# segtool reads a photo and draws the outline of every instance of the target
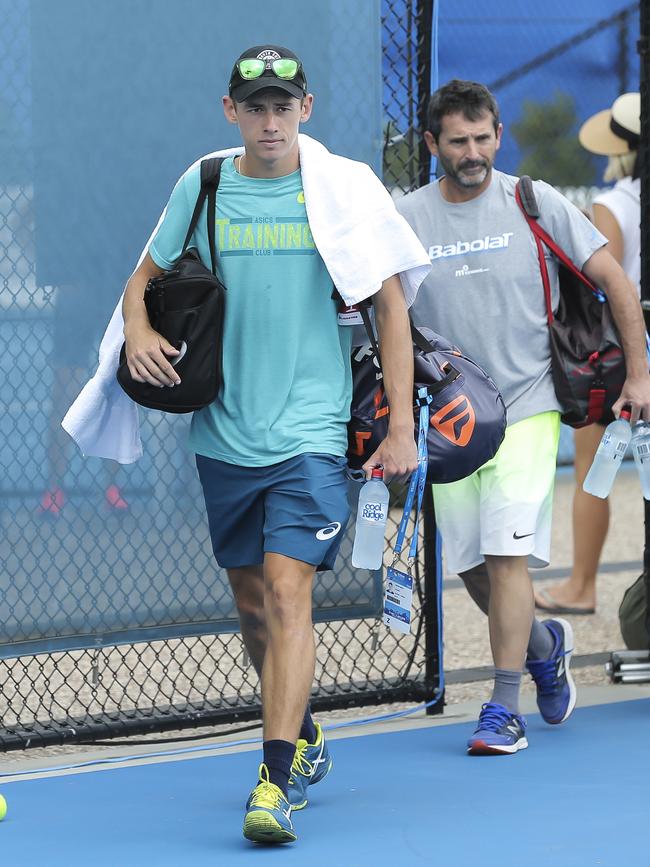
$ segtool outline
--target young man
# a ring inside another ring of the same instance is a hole
[[[190,440],[203,486],[215,558],[228,572],[239,610],[243,639],[261,679],[264,729],[263,764],[245,810],[244,836],[256,842],[282,842],[296,840],[290,813],[307,805],[306,788],[326,776],[332,764],[321,728],[311,718],[307,704],[316,664],[311,609],[314,570],[332,568],[349,514],[345,471],[346,431],[351,395],[350,353],[352,328],[339,327],[330,266],[323,261],[312,219],[306,167],[302,166],[299,126],[310,118],[313,102],[299,57],[279,46],[256,46],[242,53],[233,68],[223,108],[227,121],[239,127],[245,151],[224,161],[217,195],[216,238],[220,275],[228,288],[223,349],[224,387],[216,402],[193,416]],[[134,379],[169,388],[181,380],[171,362],[178,352],[149,325],[142,297],[148,280],[174,267],[199,189],[199,167],[196,163],[178,181],[146,254],[126,285],[123,307],[127,360]],[[407,477],[417,465],[412,406],[412,354],[405,295],[397,270],[383,275],[373,299],[391,408],[390,433],[365,468],[382,463],[388,477]],[[428,271],[425,251],[385,197],[386,219],[401,226],[412,263]],[[338,171],[366,178],[367,168],[332,156],[319,145]],[[202,219],[193,240],[204,262],[209,262],[207,233]],[[342,216],[332,212],[325,222],[335,226]],[[382,244],[371,232],[358,240]],[[353,184],[344,196],[363,195]]]
[[[495,458],[464,481],[434,487],[435,513],[444,540],[448,571],[461,574],[471,596],[487,615],[495,670],[494,692],[482,709],[476,730],[468,742],[469,753],[509,754],[526,747],[525,720],[519,713],[518,696],[524,662],[536,683],[538,707],[546,723],[564,722],[575,706],[575,688],[568,669],[573,645],[571,625],[561,619],[535,621],[533,593],[528,566],[543,566],[549,563],[551,511],[559,428],[559,406],[554,392],[543,289],[533,236],[514,198],[517,179],[492,169],[502,135],[496,101],[484,85],[455,79],[433,94],[428,110],[427,147],[438,160],[444,177],[403,198],[397,206],[429,250],[432,266],[412,311],[416,324],[428,325],[460,345],[496,380],[508,409],[506,437]],[[645,351],[645,328],[635,289],[605,246],[606,240],[576,208],[542,180],[534,184],[542,225],[592,281],[606,291],[623,341],[628,377],[614,409],[631,404],[633,423],[639,416],[650,417],[650,388]],[[554,306],[558,303],[557,264],[550,260]]]

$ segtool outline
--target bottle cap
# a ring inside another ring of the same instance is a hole
[[[371,479],[379,479],[383,480],[383,467],[379,466],[381,467],[376,467],[372,469]]]
[[[621,410],[620,417],[622,418],[629,421],[631,417],[631,412],[630,408],[626,407],[625,407]]]

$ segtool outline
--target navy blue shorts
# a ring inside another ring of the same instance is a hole
[[[323,454],[306,453],[270,466],[260,467],[243,467],[196,455],[196,461],[205,499],[213,551],[218,564],[225,569],[258,565],[262,563],[265,553],[278,553],[315,566],[320,572],[333,568],[350,513],[348,501],[345,458]]]

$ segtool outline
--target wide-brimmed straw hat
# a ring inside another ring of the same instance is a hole
[[[611,108],[596,113],[583,124],[579,132],[579,141],[585,149],[595,154],[611,156],[621,155],[637,150],[640,136],[640,93],[636,92],[622,94],[616,99]]]

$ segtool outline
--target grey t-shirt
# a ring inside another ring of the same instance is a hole
[[[514,198],[517,178],[493,170],[490,186],[477,198],[457,205],[444,200],[437,181],[407,195],[395,203],[429,253],[433,269],[422,284],[412,309],[415,324],[428,327],[455,343],[493,377],[505,399],[509,425],[541,412],[560,409],[554,392],[544,294],[534,237]],[[594,252],[606,244],[606,239],[576,207],[544,181],[536,181],[533,186],[540,211],[540,224],[580,268]],[[546,250],[554,310],[558,303],[557,260]]]

